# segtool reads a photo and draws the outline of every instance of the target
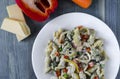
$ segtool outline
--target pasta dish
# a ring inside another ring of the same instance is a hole
[[[54,39],[49,41],[46,49],[45,66],[45,72],[48,73],[54,73],[54,76],[49,79],[104,79],[104,68],[107,58],[107,57],[103,48],[103,40],[102,40],[94,35],[96,34],[94,29],[87,28],[87,27],[86,27],[81,26],[77,27],[72,30],[66,30],[60,29],[54,33]]]

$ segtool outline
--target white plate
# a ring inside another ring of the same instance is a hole
[[[52,74],[45,74],[44,71],[44,67],[45,53],[45,49],[47,45],[48,41],[49,40],[53,38],[53,33],[59,29],[59,28],[66,29],[72,29],[77,26],[81,25],[91,28],[95,29],[95,30],[97,33],[96,37],[97,36],[103,39],[104,41],[104,47],[107,54],[109,58],[108,62],[106,63],[105,72],[105,79],[115,79],[115,78],[117,75],[119,69],[120,61],[120,55],[119,46],[115,36],[109,27],[103,22],[95,17],[88,14],[82,13],[69,13],[62,15],[58,17],[47,23],[39,33],[35,41],[33,46],[32,57],[32,63],[34,71],[38,79],[50,79],[51,75]]]

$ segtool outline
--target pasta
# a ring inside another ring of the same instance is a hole
[[[51,77],[50,79],[104,79],[104,67],[107,60],[107,57],[103,48],[103,41],[100,39],[95,37],[95,31],[94,29],[90,29],[82,26],[78,27],[76,27],[76,28],[70,31],[68,30],[64,30],[60,29],[54,33],[54,38],[51,42],[50,40],[46,49],[45,66],[45,72],[47,73],[51,72],[55,74],[56,76]]]

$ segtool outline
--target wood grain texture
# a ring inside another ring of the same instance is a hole
[[[97,5],[101,5],[98,0],[93,0],[93,4],[91,5],[89,9],[83,9],[73,3],[69,0],[59,0],[59,5],[55,12],[49,17],[49,19],[44,22],[37,22],[32,20],[26,16],[25,17],[26,21],[30,28],[32,33],[32,35],[28,37],[28,38],[21,42],[18,42],[16,38],[13,34],[0,30],[0,79],[36,79],[35,75],[33,71],[31,59],[31,56],[32,46],[36,37],[38,33],[45,24],[54,18],[65,13],[72,12],[83,12],[88,13],[97,17],[101,19],[102,19],[100,11],[100,6]],[[119,21],[115,20],[117,19],[120,20],[120,16],[118,17],[114,16],[117,14],[118,15],[120,14],[120,10],[118,12],[118,8],[120,9],[120,6],[118,4],[119,2],[120,4],[120,0],[110,0],[106,0],[106,9],[105,13],[106,17],[104,17],[107,23],[115,33],[119,40],[120,40],[120,31],[119,33],[120,28],[119,25],[120,27]],[[8,15],[7,16],[6,6],[11,4],[15,3],[14,0],[1,0],[0,3],[0,5],[3,7],[0,7],[0,25],[1,25],[3,18],[7,17]],[[115,2],[115,3],[117,6],[115,4],[113,8],[111,5],[111,4]],[[118,79],[120,79],[120,72],[117,78]],[[112,7],[112,10],[115,9],[115,14],[114,11],[111,12],[111,9]],[[113,16],[114,22],[112,19],[111,15],[115,15]],[[108,2],[111,1],[113,2]],[[118,2],[117,4],[116,1]],[[109,14],[110,11],[111,13]],[[119,30],[116,29],[118,28]],[[109,7],[110,5],[111,7]]]
[[[9,78],[9,75],[8,75],[10,73],[8,72],[9,68],[8,68],[8,54],[6,52],[7,52],[7,48],[6,47],[7,47],[7,44],[4,43],[7,41],[6,37],[9,34],[4,32],[4,31],[0,31],[0,79],[6,79]],[[7,4],[7,1],[2,1],[2,2],[0,2],[0,5],[3,5],[2,8],[0,10],[1,13],[0,13],[0,25],[2,23],[2,20],[7,15],[6,11],[4,9],[6,7]],[[12,35],[9,40],[12,38]],[[4,4],[4,5],[3,4]]]
[[[99,2],[98,1],[99,11],[99,15],[101,20],[105,21],[105,0],[98,0]]]
[[[15,35],[12,34],[4,31],[2,30],[0,30],[0,55],[1,53],[0,58],[0,79],[36,79],[36,78],[33,71],[31,61],[31,55],[32,47],[34,40],[36,36],[37,35],[32,35],[27,39],[22,42],[18,43],[17,39],[16,39]],[[6,6],[11,4],[15,3],[14,0],[1,0],[0,3],[0,5],[3,7],[0,7],[0,13],[1,11],[0,18],[0,26],[2,22],[2,21],[5,17],[9,17],[8,16],[6,9]]]
[[[119,44],[120,47],[120,7],[119,3],[120,5],[120,0],[106,0],[105,4],[106,2],[105,6],[106,4],[105,8],[106,6],[105,20],[105,21],[109,26],[112,30],[116,36],[118,40]],[[120,79],[120,68],[119,71],[118,75],[116,79]],[[119,54],[120,54],[120,53],[119,52]],[[116,58],[116,60],[117,60],[117,59]]]

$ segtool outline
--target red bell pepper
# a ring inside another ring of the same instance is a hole
[[[59,52],[55,52],[55,56],[60,56],[60,53]]]
[[[16,0],[17,5],[21,8],[24,13],[32,19],[37,21],[41,21],[39,22],[46,20],[52,12],[54,12],[55,9],[58,5],[58,0]]]
[[[70,58],[66,55],[64,55],[64,58],[66,59]]]
[[[69,70],[65,68],[64,67],[63,72],[67,73],[68,71]]]
[[[56,72],[56,76],[59,77],[61,74],[60,70],[57,70]]]

